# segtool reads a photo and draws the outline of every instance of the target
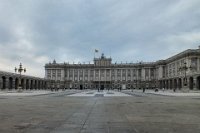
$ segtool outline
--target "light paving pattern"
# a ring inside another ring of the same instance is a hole
[[[99,91],[99,93],[97,90],[94,90],[90,91],[82,92],[70,95],[69,96],[85,97],[96,97],[94,96],[99,97],[119,97],[130,96],[130,95],[122,93],[123,92],[113,91],[114,90],[110,91],[106,91],[108,90],[103,91]]]

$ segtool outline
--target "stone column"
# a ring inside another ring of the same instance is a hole
[[[125,69],[125,80],[127,85],[128,76],[127,75],[127,71],[129,70]]]
[[[197,71],[199,71],[200,67],[200,58],[197,58]],[[197,88],[197,87],[196,86],[196,88]]]
[[[72,69],[72,81],[76,81],[74,79],[74,69]],[[77,80],[79,80],[79,75],[78,75],[77,79],[78,78]],[[79,70],[77,68],[78,74],[79,74]],[[71,70],[70,69],[70,71],[71,71]]]
[[[15,78],[13,76],[12,85],[12,90],[15,90]]]
[[[23,89],[26,90],[26,79],[24,77],[23,81],[24,79],[23,84]]]
[[[67,71],[67,75],[66,76],[67,80],[70,80],[69,73],[69,69],[65,70]]]
[[[5,90],[9,90],[9,78],[7,76],[5,79]]]
[[[31,86],[31,79],[29,79],[28,82],[28,88],[26,88],[30,90]]]
[[[91,69],[90,68],[88,69],[88,81],[90,83],[91,80],[90,80],[90,71]],[[90,85],[89,85],[90,86]],[[89,88],[90,88],[90,87]]]
[[[197,77],[193,77],[193,90],[198,90],[197,87],[197,83],[198,85],[197,81]]]
[[[83,83],[84,83],[85,79],[85,69],[82,69],[82,74],[83,78],[82,76],[83,80],[82,78]],[[84,90],[85,85],[86,84],[83,84],[83,88]]]

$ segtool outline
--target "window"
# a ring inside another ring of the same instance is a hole
[[[57,70],[57,77],[61,77],[61,70]]]
[[[51,78],[51,70],[47,70],[47,78]]]

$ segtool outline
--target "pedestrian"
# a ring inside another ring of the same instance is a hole
[[[145,92],[145,88],[143,88],[143,94]]]
[[[163,90],[164,93],[165,89],[164,86],[162,90]]]

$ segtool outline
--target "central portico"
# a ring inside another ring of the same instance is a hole
[[[129,63],[123,64],[124,63],[118,64],[112,64],[112,57],[108,58],[102,53],[100,57],[98,58],[94,57],[94,63],[92,64],[80,64],[82,63],[74,64],[65,63],[63,64],[58,64],[54,59],[53,63],[46,64],[46,75],[48,79],[52,79],[50,81],[50,86],[59,87],[69,88],[82,89],[101,89],[124,88],[134,88],[139,87],[141,76],[141,64],[133,64]]]

